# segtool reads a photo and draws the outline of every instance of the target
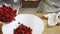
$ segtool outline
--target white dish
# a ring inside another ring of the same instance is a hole
[[[30,14],[21,14],[17,15],[15,19],[16,19],[16,20],[8,24],[4,25],[3,24],[2,30],[3,34],[13,34],[15,32],[13,32],[15,28],[17,28],[19,26],[18,22],[20,22],[20,23],[25,25],[29,27],[33,30],[32,33],[33,34],[42,34],[42,33],[44,29],[44,25],[42,20],[38,17],[34,15]]]

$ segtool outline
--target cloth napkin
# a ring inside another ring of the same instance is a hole
[[[60,15],[60,11],[59,13],[55,14],[57,13],[45,14],[44,17],[47,18],[48,18],[48,26],[51,27],[49,26],[54,26],[59,23],[60,23],[58,16]]]

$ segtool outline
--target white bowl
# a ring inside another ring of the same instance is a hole
[[[4,25],[3,24],[2,30],[3,34],[13,34],[14,32],[13,33],[14,29],[15,29],[19,26],[18,22],[20,22],[20,23],[25,25],[29,27],[33,30],[32,33],[33,34],[42,34],[42,33],[44,29],[44,25],[42,20],[38,17],[34,15],[30,14],[19,14],[21,15],[17,15],[15,19],[16,19],[16,20],[8,24]]]

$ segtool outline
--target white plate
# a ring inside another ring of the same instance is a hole
[[[17,16],[16,15],[16,19],[15,17],[16,21],[13,21],[13,22],[9,24],[3,25],[2,30],[3,34],[13,34],[14,29],[13,31],[13,29],[17,28],[19,26],[18,22],[20,22],[20,23],[25,25],[29,27],[31,27],[32,31],[33,29],[32,34],[42,34],[42,33],[44,29],[44,25],[42,20],[38,17],[34,15],[30,14],[21,14]]]

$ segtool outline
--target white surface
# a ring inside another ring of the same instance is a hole
[[[3,34],[13,34],[13,29],[17,28],[19,26],[18,22],[22,23],[27,26],[32,28],[30,29],[33,29],[32,34],[42,34],[42,33],[44,29],[44,25],[42,20],[36,16],[31,14],[21,14],[16,17],[16,21],[13,21],[12,23],[5,25],[3,25],[2,30]]]

